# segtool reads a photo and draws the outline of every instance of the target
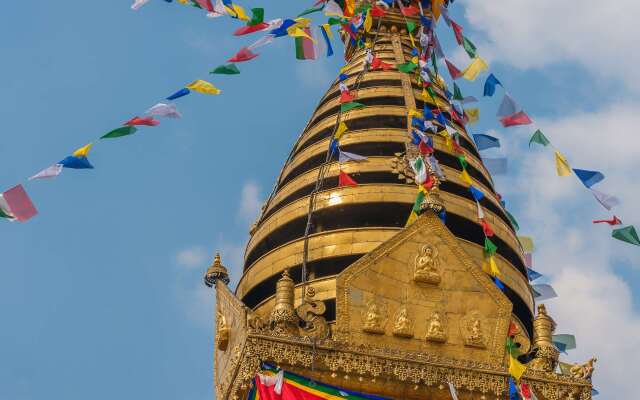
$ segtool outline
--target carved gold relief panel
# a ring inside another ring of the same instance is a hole
[[[453,359],[470,359],[474,361],[501,364],[504,357],[504,348],[511,312],[511,305],[506,298],[482,272],[480,266],[464,252],[453,235],[445,228],[436,216],[427,213],[411,226],[363,257],[340,274],[337,279],[337,338],[359,344],[396,348],[411,352],[427,352]]]

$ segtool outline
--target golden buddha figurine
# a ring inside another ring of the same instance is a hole
[[[415,257],[414,281],[438,285],[441,281],[440,270],[440,263],[438,251],[436,247],[428,245],[424,245],[419,254]]]
[[[408,318],[408,310],[404,305],[397,314],[394,326],[393,333],[394,336],[410,338],[413,337],[412,321]]]
[[[383,307],[375,302],[375,300],[371,300],[368,304],[367,310],[364,316],[363,331],[368,333],[379,334],[384,334],[384,312]]]
[[[476,311],[472,311],[465,316],[465,320],[463,324],[465,343],[468,346],[480,348],[485,348],[486,346],[484,334],[482,327],[482,322],[479,313]]]
[[[426,337],[427,341],[441,342],[445,342],[447,338],[445,329],[444,329],[440,312],[438,311],[434,311],[429,321]]]
[[[227,324],[226,318],[222,313],[218,311],[216,317],[216,342],[218,349],[223,351],[227,349],[228,344],[230,335],[230,329]]]

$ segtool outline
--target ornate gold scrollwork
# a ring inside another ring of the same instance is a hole
[[[583,364],[576,364],[572,365],[569,371],[572,377],[578,379],[585,379],[590,380],[595,369],[594,364],[598,359],[594,357],[589,360]]]
[[[326,320],[322,315],[327,310],[324,302],[320,300],[314,300],[315,290],[313,287],[308,287],[305,294],[306,297],[305,302],[296,308],[296,313],[303,322],[302,335],[305,336],[316,339],[326,339],[330,334],[330,329]]]
[[[441,282],[441,275],[439,252],[436,246],[424,245],[421,249],[418,255],[416,255],[414,265],[414,274],[413,281],[427,283],[437,285]]]

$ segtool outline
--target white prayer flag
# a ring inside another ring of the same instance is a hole
[[[594,189],[590,189],[593,195],[600,204],[608,210],[618,205],[619,205],[620,201],[617,197],[598,191]]]
[[[131,6],[132,11],[133,10],[137,10],[147,3],[150,0],[134,0],[134,2]]]
[[[146,115],[174,118],[180,118],[182,117],[181,113],[177,109],[176,105],[169,103],[170,104],[162,103],[158,103],[146,111]]]
[[[52,178],[57,176],[61,173],[63,169],[63,165],[61,164],[55,164],[46,168],[34,175],[29,178],[29,180]]]
[[[360,161],[367,160],[367,156],[363,156],[353,153],[347,152],[340,150],[339,155],[339,163],[344,163],[350,161]]]

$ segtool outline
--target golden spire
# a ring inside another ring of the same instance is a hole
[[[225,284],[229,284],[230,280],[226,267],[222,265],[221,261],[221,257],[219,252],[217,252],[214,259],[213,263],[207,270],[204,277],[204,281],[205,285],[209,287],[213,287],[219,279],[225,283]]]
[[[276,284],[275,305],[271,312],[269,321],[272,330],[279,335],[289,335],[297,332],[298,319],[295,312],[294,303],[294,283],[289,274],[286,268],[281,277]]]

